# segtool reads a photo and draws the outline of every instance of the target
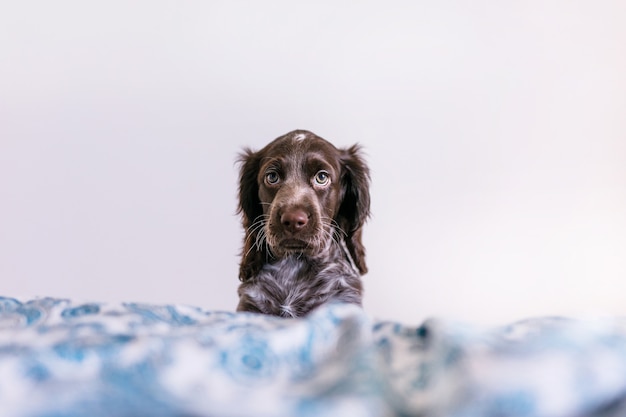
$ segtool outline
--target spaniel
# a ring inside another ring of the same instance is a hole
[[[361,305],[362,295],[361,275],[366,273],[365,250],[362,241],[362,228],[370,213],[369,170],[363,159],[358,144],[342,150],[309,131],[296,130],[279,137],[259,151],[245,149],[240,158],[239,195],[239,208],[245,233],[239,276],[241,283],[238,290],[239,300],[237,311],[255,312],[285,317],[301,317],[322,304],[333,300]]]

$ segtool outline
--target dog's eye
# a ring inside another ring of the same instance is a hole
[[[279,174],[275,171],[268,171],[265,176],[265,180],[267,184],[272,185],[274,185],[278,183],[280,179]]]
[[[328,172],[324,171],[319,171],[315,176],[314,178],[315,184],[321,186],[325,186],[329,184],[330,182],[330,176]]]

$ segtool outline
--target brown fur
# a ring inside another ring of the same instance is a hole
[[[361,304],[362,287],[359,275],[366,273],[365,250],[361,240],[362,228],[369,215],[369,171],[361,156],[359,145],[341,149],[308,131],[296,130],[278,138],[257,152],[246,149],[240,158],[239,207],[245,234],[239,278],[242,282],[239,288],[240,301],[237,311],[251,311],[290,317],[301,316],[323,303],[332,300]]]

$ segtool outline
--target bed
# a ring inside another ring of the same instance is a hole
[[[580,320],[560,318],[538,318],[499,327],[482,327],[440,320],[429,320],[418,325],[376,320],[354,305],[328,304],[302,319],[285,319],[253,314],[213,311],[182,305],[152,305],[136,303],[81,303],[65,299],[45,298],[21,299],[0,296],[0,417],[101,417],[310,416],[449,416],[453,417],[558,416],[626,416],[626,320],[619,318]]]

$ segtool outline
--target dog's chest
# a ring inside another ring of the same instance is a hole
[[[300,305],[315,297],[319,297],[327,294],[329,290],[328,285],[324,285],[326,280],[320,274],[316,266],[295,257],[290,257],[273,264],[265,265],[258,277],[257,282],[263,287],[267,294],[268,298],[272,299],[276,305],[285,306],[292,306]]]
[[[296,257],[288,257],[273,264],[268,264],[263,267],[260,275],[265,275],[267,279],[271,279],[282,286],[287,287],[297,286],[298,284],[306,286],[307,282],[311,276],[315,276],[316,270],[310,263]]]
[[[359,278],[347,263],[336,262],[320,265],[295,256],[282,259],[275,263],[265,265],[255,280],[254,293],[264,299],[262,311],[266,313],[289,317],[299,316],[306,313],[332,298],[340,298],[339,295],[351,286],[351,282]]]

